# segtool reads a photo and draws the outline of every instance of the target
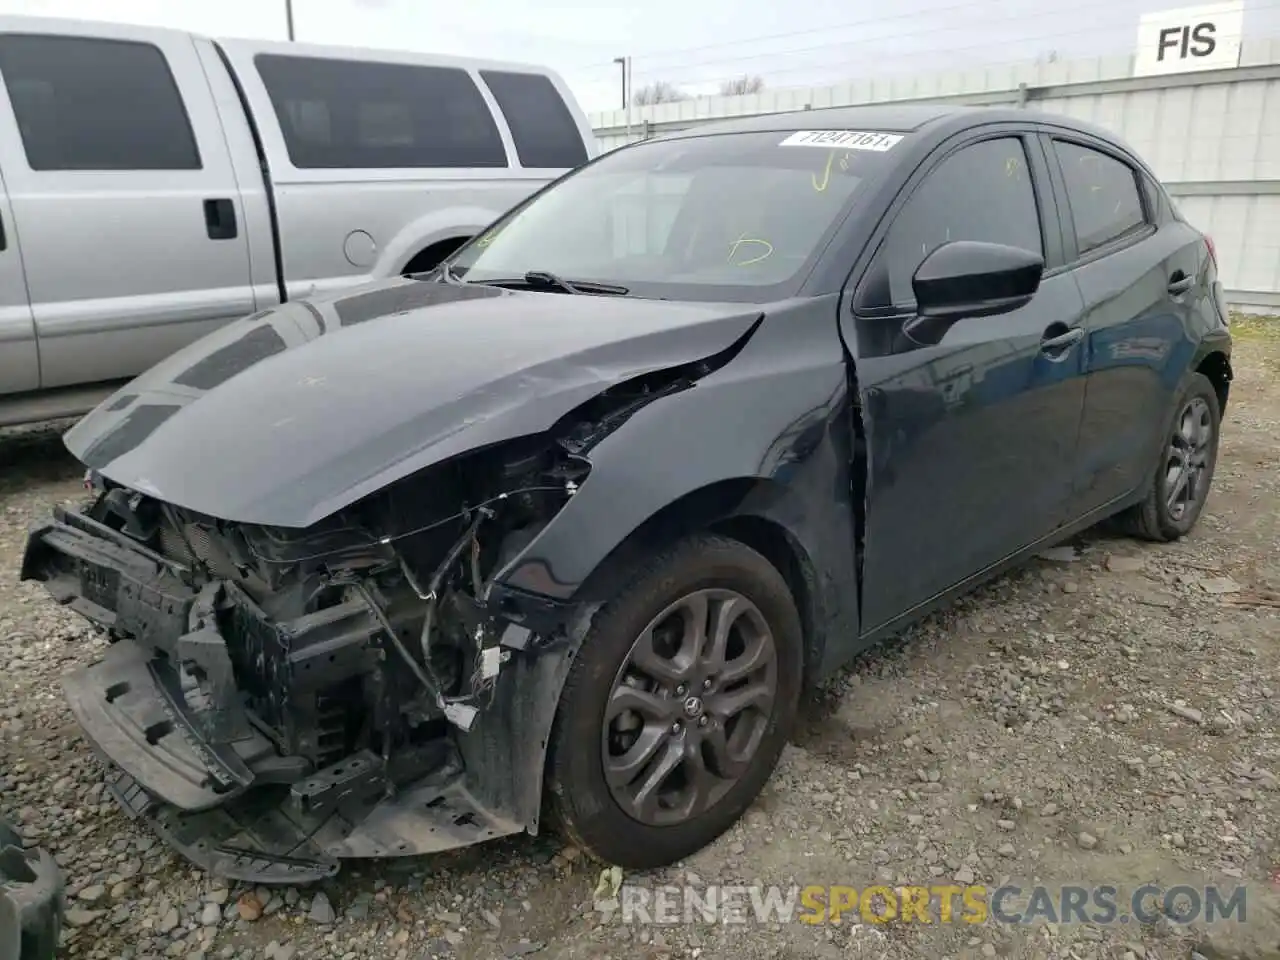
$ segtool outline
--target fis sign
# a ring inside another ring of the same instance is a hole
[[[1186,72],[1232,68],[1238,66],[1243,24],[1243,0],[1235,0],[1206,6],[1182,8],[1143,15],[1140,20],[1133,71],[1133,76],[1152,76]]]

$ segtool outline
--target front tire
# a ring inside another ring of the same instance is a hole
[[[767,559],[741,542],[699,534],[650,559],[629,581],[629,585],[598,611],[567,678],[549,745],[547,784],[552,812],[570,839],[594,858],[628,869],[647,869],[672,864],[708,845],[736,822],[756,798],[776,766],[796,714],[803,668],[803,641],[800,617],[785,579]]]
[[[1194,372],[1175,402],[1172,422],[1162,445],[1152,480],[1144,500],[1121,515],[1121,525],[1130,535],[1156,542],[1171,542],[1187,534],[1194,526],[1202,511],[1210,489],[1216,464],[1219,443],[1221,411],[1217,394],[1212,382],[1202,374]]]

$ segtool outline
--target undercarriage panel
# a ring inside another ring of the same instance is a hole
[[[323,879],[337,873],[342,859],[417,856],[442,852],[521,832],[521,824],[484,808],[468,791],[463,773],[456,764],[450,764],[437,775],[395,796],[366,796],[346,811],[348,816],[363,816],[353,827],[347,817],[333,812],[322,820],[299,814],[282,789],[254,791],[233,799],[219,807],[196,812],[179,810],[150,796],[125,772],[108,764],[106,780],[113,797],[129,817],[148,822],[161,838],[194,864],[219,877],[262,884],[297,884]]]
[[[75,670],[64,679],[64,688],[70,708],[90,742],[101,753],[160,798],[183,809],[198,810],[220,805],[254,781],[240,750],[251,758],[271,753],[271,745],[262,735],[251,735],[248,739],[216,749],[198,737],[181,707],[166,694],[157,679],[158,666],[134,643],[124,640],[109,647],[100,663]]]

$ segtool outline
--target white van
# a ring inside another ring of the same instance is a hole
[[[560,77],[542,67],[435,55],[242,40],[212,40],[180,31],[59,19],[0,17],[0,425],[83,414],[130,377],[227,321],[288,300],[385,277],[425,271],[529,193],[594,156],[597,148],[588,121]]]

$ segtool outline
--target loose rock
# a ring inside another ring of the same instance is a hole
[[[308,917],[312,922],[325,925],[332,924],[336,918],[335,912],[328,898],[322,891],[315,895],[308,913]]]
[[[236,906],[239,917],[243,920],[250,922],[255,921],[261,917],[264,908],[254,893],[247,893],[238,898]]]

